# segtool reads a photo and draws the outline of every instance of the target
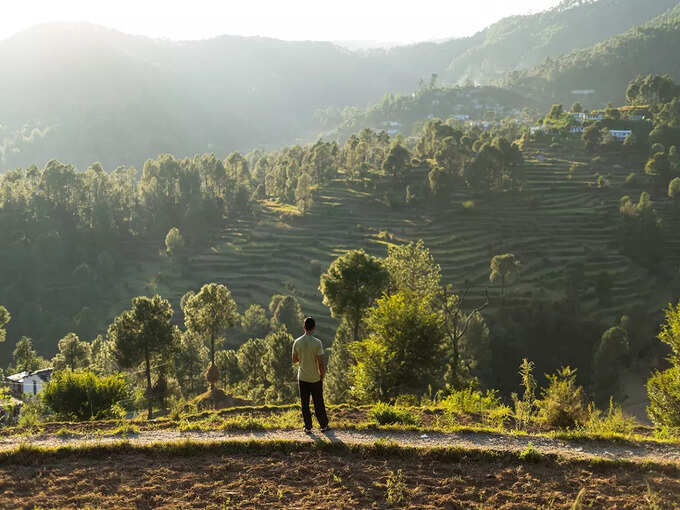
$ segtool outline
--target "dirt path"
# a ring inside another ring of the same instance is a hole
[[[148,444],[159,442],[191,440],[196,441],[217,441],[224,440],[247,441],[252,439],[265,440],[329,441],[352,444],[363,443],[372,443],[379,440],[391,441],[403,446],[424,447],[458,447],[490,449],[500,451],[521,451],[531,444],[537,451],[569,457],[621,459],[671,463],[680,463],[680,445],[660,444],[650,442],[626,444],[602,441],[566,441],[537,436],[529,436],[480,433],[457,433],[453,434],[391,431],[371,431],[333,430],[325,434],[315,431],[308,435],[298,430],[279,430],[244,432],[214,431],[202,432],[181,432],[172,430],[144,431],[128,437],[99,435],[90,435],[74,437],[62,437],[51,435],[42,435],[0,438],[0,451],[17,448],[21,443],[39,446],[87,445],[111,443],[124,439],[135,444]]]

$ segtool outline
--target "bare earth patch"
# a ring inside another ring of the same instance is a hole
[[[676,508],[680,500],[680,483],[677,468],[607,463],[589,463],[547,458],[536,462],[524,462],[516,456],[485,454],[463,454],[447,455],[386,448],[340,448],[325,450],[306,444],[261,443],[257,446],[215,446],[175,451],[162,448],[137,449],[123,445],[103,451],[74,451],[6,459],[0,467],[0,508],[66,507],[147,508],[388,508],[392,506],[417,508],[496,509],[570,508],[582,490],[582,508]]]

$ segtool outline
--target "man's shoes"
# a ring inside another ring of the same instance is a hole
[[[324,426],[326,427],[323,427],[319,430],[323,433],[327,432],[331,430],[329,426]]]
[[[303,431],[306,434],[310,434],[312,431],[312,429],[310,428],[305,427],[304,426]]]

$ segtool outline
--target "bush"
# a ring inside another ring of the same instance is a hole
[[[55,372],[50,381],[45,387],[42,397],[46,405],[58,415],[77,420],[84,420],[109,416],[113,405],[118,404],[128,398],[129,392],[126,382],[121,375],[105,376],[98,376],[91,372],[74,372],[67,370]]]
[[[474,201],[472,200],[467,200],[462,202],[462,206],[465,212],[470,212],[474,210],[476,205]]]
[[[584,404],[583,388],[576,385],[576,370],[569,367],[564,367],[553,375],[546,375],[550,384],[542,393],[542,398],[535,402],[538,409],[538,420],[546,426],[558,428],[573,428],[585,421],[586,410]]]
[[[647,390],[650,404],[647,408],[647,413],[654,424],[658,427],[680,427],[680,369],[677,367],[673,367],[663,371],[658,371],[654,373],[647,383]]]
[[[585,431],[596,434],[621,434],[631,436],[637,424],[635,419],[624,414],[620,405],[614,404],[612,399],[610,399],[609,407],[605,415],[591,404],[588,408],[588,418],[585,424]]]
[[[456,390],[445,398],[441,403],[444,408],[451,412],[462,414],[485,414],[502,406],[502,404],[495,390],[488,390],[484,393],[469,387],[460,390]]]
[[[369,413],[370,418],[379,424],[383,425],[388,424],[417,425],[417,418],[412,412],[407,409],[391,406],[385,403],[376,403]]]

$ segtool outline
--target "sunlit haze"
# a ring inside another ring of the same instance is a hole
[[[128,33],[179,40],[203,39],[222,34],[271,37],[288,40],[308,40],[410,42],[470,35],[505,16],[539,11],[556,5],[559,0],[479,0],[475,2],[463,2],[454,0],[384,1],[346,0],[342,2],[307,0],[274,1],[268,0],[250,0],[246,2],[227,2],[204,0],[185,2],[125,0],[111,1],[71,0],[44,0],[39,1],[12,2],[0,19],[0,40],[34,25],[53,22],[88,22],[113,28]]]

